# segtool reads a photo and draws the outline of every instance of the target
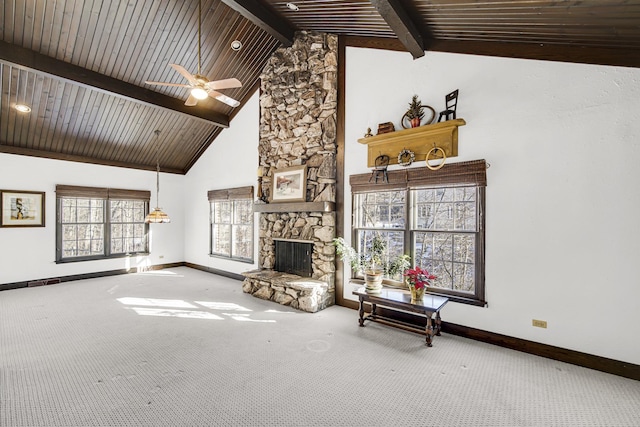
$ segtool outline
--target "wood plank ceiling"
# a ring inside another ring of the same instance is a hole
[[[145,85],[146,80],[185,84],[185,79],[167,64],[178,64],[195,74],[198,68],[198,2],[194,0],[149,0],[130,2],[111,0],[5,0],[0,8],[0,152],[155,170],[157,142],[162,171],[185,174],[239,110],[211,98],[193,107],[183,106],[188,95],[187,88]],[[202,74],[212,80],[236,77],[244,86],[220,91],[243,103],[259,88],[259,74],[276,47],[290,44],[295,30],[327,32],[340,35],[347,45],[402,50],[416,58],[431,50],[523,58],[640,67],[640,1],[441,0],[295,0],[296,11],[283,0],[202,0]],[[32,106],[32,113],[22,114],[12,107],[19,102]],[[230,48],[233,40],[241,41],[244,47],[237,52]],[[157,141],[153,135],[156,129],[161,131]]]

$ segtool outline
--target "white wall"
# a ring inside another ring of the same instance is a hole
[[[636,315],[640,291],[637,265],[640,252],[640,193],[636,187],[640,180],[640,125],[636,117],[640,109],[640,69],[584,65],[439,53],[430,53],[414,62],[408,54],[347,47],[345,176],[370,172],[366,165],[366,146],[357,142],[370,126],[375,135],[378,123],[391,121],[401,130],[400,120],[413,94],[438,111],[444,110],[444,95],[459,88],[458,116],[468,123],[459,129],[459,155],[450,162],[484,159],[492,166],[487,170],[486,231],[486,309],[452,302],[442,311],[444,321],[629,362],[640,365],[640,347],[633,338],[640,332]],[[350,229],[351,200],[345,200],[345,231]],[[548,321],[548,329],[533,328],[531,322],[534,318]],[[344,297],[351,298],[351,288],[346,286]],[[347,183],[345,194],[351,194]]]
[[[253,264],[210,256],[209,229],[209,204],[206,192],[211,190],[249,186],[254,186],[254,195],[257,190],[258,145],[259,137],[258,131],[259,115],[258,90],[234,117],[229,128],[223,130],[213,143],[186,175],[184,188],[185,200],[189,200],[188,220],[185,224],[184,233],[185,261],[195,264],[238,274],[258,267],[257,249],[258,235],[258,213],[254,217],[255,234],[254,259]]]
[[[164,211],[170,215],[172,222],[168,224],[154,224],[150,226],[150,256],[144,256],[55,264],[56,222],[56,208],[55,187],[58,184],[120,188],[152,191],[151,206],[156,206],[156,174],[153,172],[54,160],[0,153],[0,188],[11,190],[45,191],[45,228],[0,228],[0,284],[64,276],[183,261],[184,257],[182,241],[184,203],[182,188],[183,176],[162,173],[160,180],[160,200]]]

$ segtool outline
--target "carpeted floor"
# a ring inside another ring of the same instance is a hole
[[[315,314],[300,312],[243,294],[240,282],[184,267],[153,272],[71,282],[49,286],[0,292],[0,426],[465,426],[640,426],[640,382],[444,334],[435,338],[432,349],[425,346],[423,336],[373,323],[358,328],[357,311],[335,306]]]

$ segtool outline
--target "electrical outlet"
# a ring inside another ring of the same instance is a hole
[[[532,326],[537,327],[543,328],[547,328],[547,321],[532,319]]]

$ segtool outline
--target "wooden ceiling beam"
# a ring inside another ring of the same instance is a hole
[[[488,56],[538,60],[575,63],[631,67],[640,68],[640,51],[636,50],[637,54],[630,54],[631,50],[599,47],[574,46],[547,44],[492,42],[494,41],[470,41],[436,40],[430,48],[431,52],[444,52]],[[342,36],[346,46],[397,51],[405,51],[404,47],[397,39],[357,36]]]
[[[10,145],[6,145],[0,140],[0,153],[13,154],[27,156],[50,159],[92,164],[141,170],[156,171],[156,165],[144,165],[136,163],[117,161],[105,160],[94,157],[70,154],[66,154],[50,151],[35,149],[24,148]],[[181,169],[165,167],[161,167],[161,172],[166,173],[179,174],[183,175],[187,172]]]
[[[414,59],[424,56],[426,47],[422,36],[418,30],[414,22],[412,21],[408,12],[398,0],[370,0],[371,3],[393,31],[404,46],[412,55]]]
[[[183,101],[160,93],[125,82],[39,53],[4,41],[0,41],[0,60],[11,64],[16,67],[39,72],[78,84],[88,88],[156,107],[162,108],[187,115],[216,125],[225,128],[229,127],[229,117],[220,113],[206,109],[185,106]]]
[[[261,2],[257,0],[223,0],[221,1],[263,30],[270,34],[285,46],[292,46],[295,29],[286,21],[279,17]]]

